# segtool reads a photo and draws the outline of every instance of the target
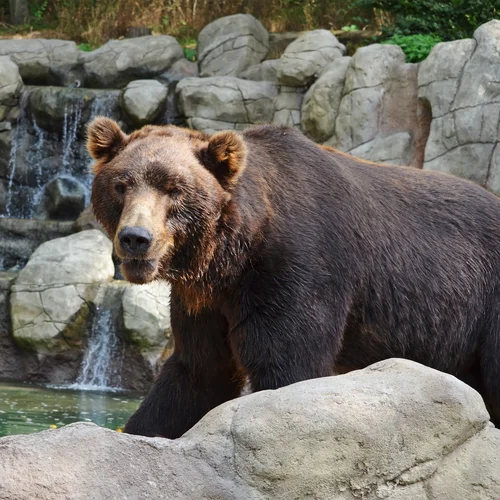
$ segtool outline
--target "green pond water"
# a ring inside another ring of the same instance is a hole
[[[142,396],[123,392],[103,392],[62,388],[54,388],[37,385],[21,384],[10,384],[0,382],[0,437],[17,434],[27,434],[61,426],[80,421],[93,422],[100,426],[116,430],[122,427],[130,416],[139,406]]]

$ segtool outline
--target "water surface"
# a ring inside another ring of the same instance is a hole
[[[79,421],[93,422],[100,426],[116,430],[121,429],[129,417],[139,406],[142,396],[123,392],[109,392],[82,390],[77,390],[66,388],[53,388],[44,386],[27,384],[12,384],[0,382],[0,437],[8,435],[31,433],[58,427]]]

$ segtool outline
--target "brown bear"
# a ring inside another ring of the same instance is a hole
[[[88,128],[88,149],[96,161],[92,198],[95,214],[112,238],[126,279],[136,284],[161,279],[171,283],[171,323],[176,347],[144,402],[126,424],[126,432],[150,436],[179,437],[213,407],[238,396],[247,376],[254,391],[278,388],[294,382],[360,368],[390,357],[407,358],[455,375],[474,385],[481,392],[497,425],[500,419],[500,200],[479,186],[452,176],[412,168],[371,164],[313,143],[296,130],[273,126],[257,126],[240,133],[226,130],[212,135],[171,126],[148,126],[127,136],[112,119],[98,118]]]

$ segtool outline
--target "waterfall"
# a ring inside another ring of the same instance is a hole
[[[83,101],[77,101],[76,103],[70,106],[65,106],[62,136],[62,168],[65,173],[71,174],[71,168],[74,156],[78,131],[82,117],[83,105]]]
[[[71,388],[82,390],[114,390],[119,389],[122,354],[120,353],[119,344],[110,310],[104,309],[96,308],[96,313],[93,321],[89,338],[89,342],[82,361],[81,370],[76,383],[71,386]]]
[[[90,201],[90,191],[93,177],[90,168],[91,161],[83,145],[84,126],[90,120],[99,115],[116,117],[119,113],[119,91],[100,91],[85,89],[60,89],[64,103],[64,112],[60,123],[52,123],[50,127],[43,121],[43,117],[38,116],[30,110],[30,96],[32,92],[39,92],[41,87],[24,87],[20,100],[20,113],[13,133],[6,182],[6,207],[0,217],[29,218],[47,218],[43,203],[44,188],[49,182],[58,177],[69,177],[81,183],[85,187],[86,204]]]
[[[12,210],[12,202],[15,194],[13,185],[16,171],[16,160],[18,151],[21,141],[26,134],[27,124],[27,106],[29,94],[24,88],[21,92],[20,101],[20,111],[15,130],[13,134],[8,167],[7,200],[6,201],[5,214],[0,215],[2,217],[10,217]]]

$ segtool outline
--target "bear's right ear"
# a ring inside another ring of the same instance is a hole
[[[87,129],[87,149],[90,155],[97,161],[106,162],[115,157],[126,144],[128,136],[124,133],[116,122],[106,117],[96,117],[89,125]]]

